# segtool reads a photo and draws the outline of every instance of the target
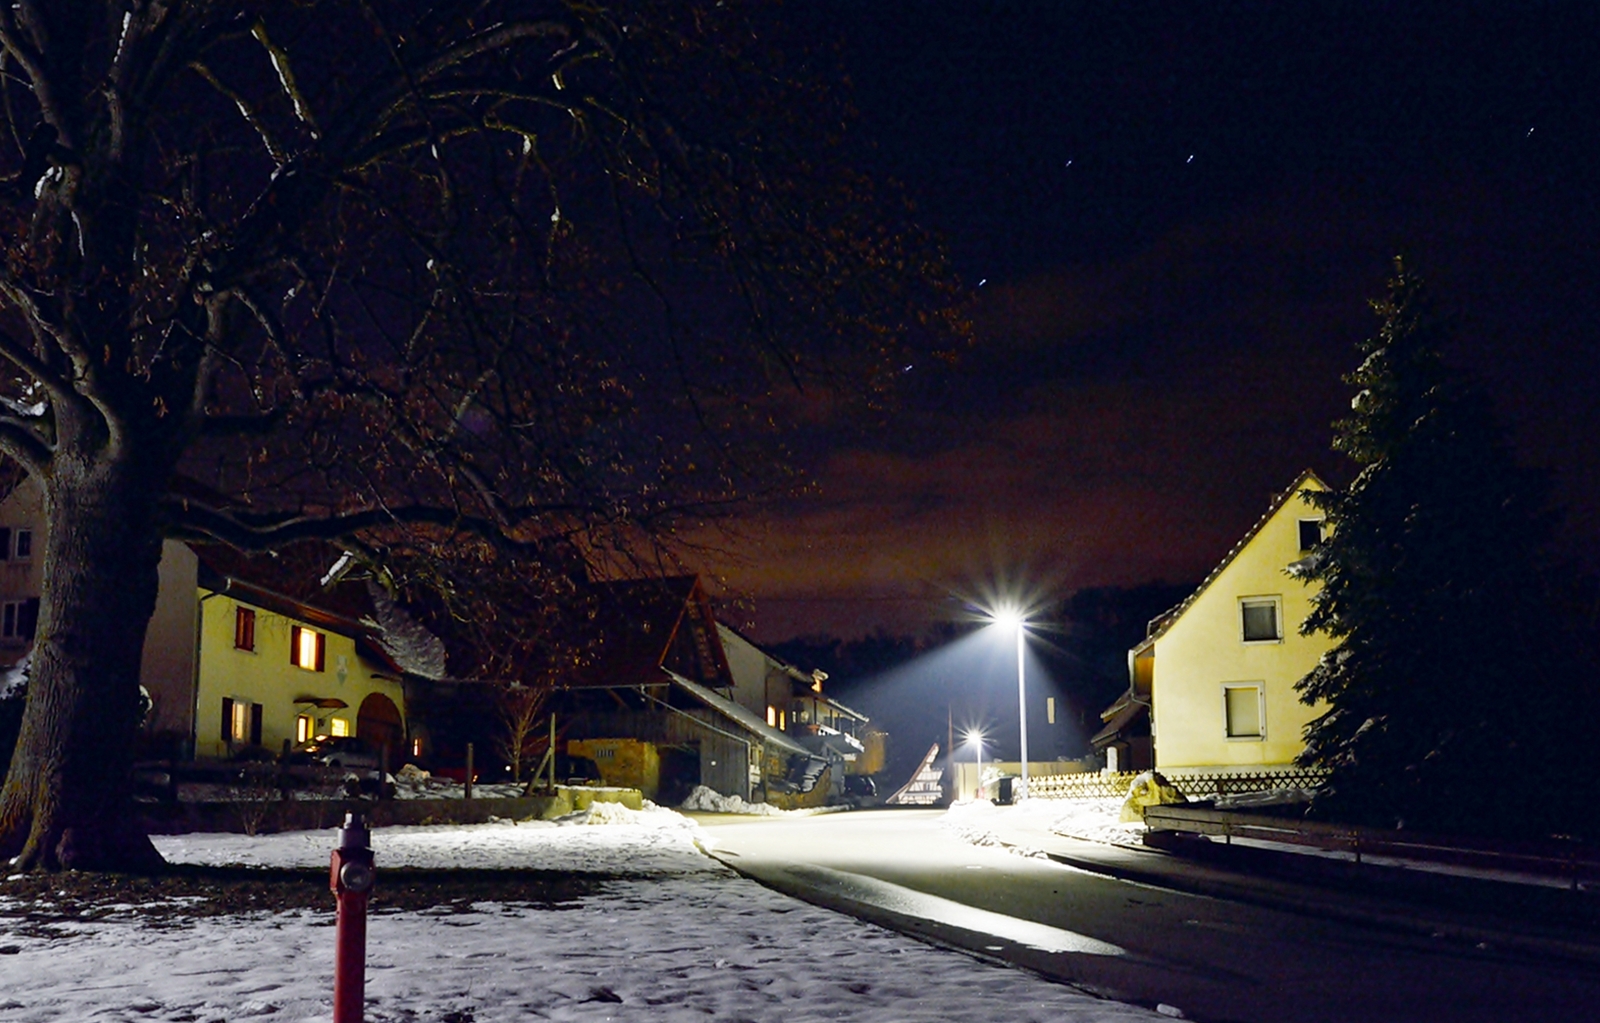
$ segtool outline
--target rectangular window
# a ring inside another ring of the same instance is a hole
[[[325,634],[302,626],[292,626],[291,633],[290,663],[303,669],[321,672],[325,670]]]
[[[1276,597],[1244,599],[1240,601],[1242,636],[1244,642],[1274,642],[1282,639],[1280,624],[1279,601]]]
[[[777,708],[768,704],[766,714],[766,721],[769,727],[777,728],[778,714]]]
[[[255,632],[256,614],[254,609],[243,607],[237,607],[236,614],[235,645],[236,649],[251,651],[255,650]]]
[[[230,724],[230,739],[241,742],[247,742],[250,736],[251,710],[253,704],[247,701],[235,700],[232,704],[232,720]]]
[[[1260,685],[1224,685],[1225,735],[1231,739],[1260,739],[1264,735],[1261,690]]]
[[[421,757],[423,744],[422,739],[418,737],[413,739],[412,746],[412,753],[413,757]]]
[[[0,610],[0,639],[24,641],[32,640],[36,632],[39,604],[38,598],[30,598],[25,600],[5,602]]]
[[[1299,520],[1298,524],[1299,536],[1299,548],[1302,552],[1310,550],[1322,541],[1323,520]]]
[[[298,715],[296,719],[295,732],[295,740],[296,744],[302,744],[310,740],[312,736],[313,720],[309,715]]]
[[[1054,697],[1047,697],[1047,723],[1053,725],[1056,723],[1056,709]]]
[[[15,533],[14,549],[16,561],[26,561],[31,559],[32,547],[32,531],[28,529],[18,529]]]
[[[0,560],[9,560],[11,548],[12,535],[13,531],[8,527],[0,527]]]
[[[349,723],[347,719],[335,717],[330,720],[330,735],[337,737],[349,736]]]

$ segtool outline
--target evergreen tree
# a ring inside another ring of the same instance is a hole
[[[1450,333],[1421,279],[1397,258],[1386,296],[1372,305],[1383,321],[1377,335],[1358,345],[1365,361],[1345,380],[1356,388],[1350,417],[1335,424],[1335,449],[1355,461],[1359,473],[1347,488],[1309,495],[1326,515],[1332,532],[1301,569],[1304,579],[1321,583],[1303,632],[1325,632],[1337,643],[1298,685],[1305,702],[1327,701],[1329,709],[1309,725],[1302,762],[1331,770],[1321,805],[1338,817],[1389,826],[1525,834],[1561,831],[1560,762],[1573,746],[1558,736],[1574,707],[1553,658],[1558,632],[1541,571],[1541,549],[1551,530],[1545,475],[1516,465],[1484,392],[1448,369],[1439,355]]]

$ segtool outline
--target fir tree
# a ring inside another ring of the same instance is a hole
[[[1302,762],[1331,770],[1321,804],[1339,817],[1390,826],[1510,833],[1562,831],[1561,802],[1547,798],[1565,750],[1552,748],[1571,706],[1552,656],[1558,634],[1542,580],[1540,551],[1551,530],[1545,475],[1517,466],[1484,392],[1447,368],[1440,355],[1450,332],[1421,280],[1398,258],[1386,297],[1371,303],[1383,322],[1377,335],[1358,345],[1364,361],[1345,381],[1356,388],[1350,417],[1335,424],[1335,449],[1353,460],[1359,471],[1348,488],[1309,495],[1326,514],[1332,533],[1301,569],[1305,579],[1321,583],[1303,632],[1325,632],[1337,642],[1298,686],[1305,702],[1327,701],[1329,709],[1308,726]]]

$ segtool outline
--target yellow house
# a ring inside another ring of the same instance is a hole
[[[1324,517],[1304,496],[1304,491],[1328,489],[1309,469],[1273,500],[1265,514],[1186,600],[1153,622],[1147,639],[1129,654],[1135,689],[1149,693],[1154,766],[1164,772],[1270,770],[1288,768],[1303,748],[1303,727],[1327,708],[1302,704],[1294,686],[1332,645],[1327,635],[1301,636],[1299,629],[1309,613],[1311,590],[1288,572],[1290,565],[1306,557],[1323,535]]]
[[[181,542],[165,541],[160,562],[157,603],[148,628],[141,666],[141,684],[152,705],[143,727],[149,754],[222,759],[254,745],[272,751],[318,736],[357,736],[375,749],[385,748],[396,767],[408,753],[401,671],[376,642],[371,628],[351,617],[314,606],[208,566],[196,550]],[[0,504],[0,537],[6,552],[0,559],[0,665],[14,665],[30,652],[43,578],[34,550],[41,549],[45,525],[38,485],[25,479]]]
[[[198,658],[193,696],[195,710],[194,747],[197,756],[223,757],[244,746],[260,746],[276,752],[286,740],[294,745],[320,736],[356,736],[376,750],[387,749],[391,765],[398,768],[407,753],[401,672],[373,641],[363,623],[289,598],[257,585],[215,572],[200,564],[195,611]]]

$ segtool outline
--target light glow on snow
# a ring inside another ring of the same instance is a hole
[[[725,1019],[848,1020],[923,1023],[961,1019],[1025,1023],[1107,1023],[1158,1018],[1144,1009],[1094,997],[1023,971],[977,961],[784,896],[745,879],[695,849],[705,836],[693,822],[671,811],[604,806],[554,822],[382,828],[372,832],[379,872],[398,867],[568,871],[608,876],[600,892],[553,907],[490,901],[419,911],[375,913],[368,923],[367,1019],[373,1023],[458,1019],[484,1023],[528,1019],[668,1023]],[[324,1021],[329,1018],[334,937],[332,896],[326,912],[292,911],[149,921],[132,905],[112,917],[33,926],[20,917],[0,884],[0,1021],[48,1023],[94,1019],[117,1021]],[[326,869],[336,830],[268,835],[157,836],[156,844],[171,862]]]

